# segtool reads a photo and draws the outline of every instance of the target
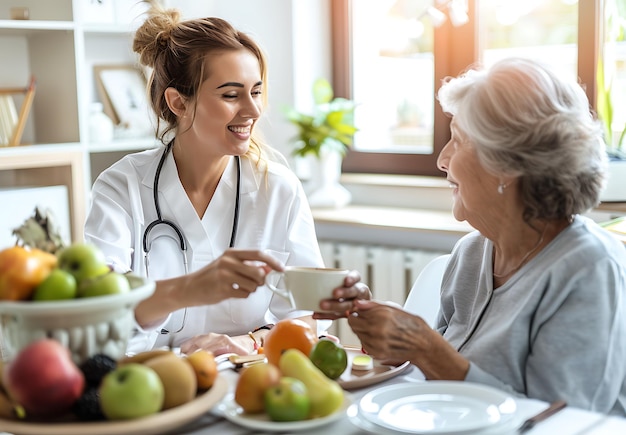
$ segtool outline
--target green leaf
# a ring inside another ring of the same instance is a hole
[[[293,154],[299,156],[304,156],[311,153],[319,158],[322,147],[333,149],[344,154],[353,143],[353,136],[358,129],[354,126],[354,112],[356,105],[353,101],[343,98],[333,98],[333,91],[329,82],[322,78],[316,80],[313,87],[313,94],[315,102],[314,114],[301,113],[292,108],[283,109],[286,118],[298,128],[298,133],[292,140],[295,146]]]
[[[603,123],[605,134],[605,141],[610,147],[612,143],[612,125],[613,111],[611,99],[611,85],[607,85],[605,82],[604,67],[604,63],[601,56],[598,61],[597,72],[597,110],[598,116]]]
[[[323,78],[319,78],[314,82],[313,87],[313,95],[315,104],[319,105],[330,102],[333,98],[334,94],[332,87],[328,81]]]

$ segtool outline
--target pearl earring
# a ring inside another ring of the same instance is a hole
[[[501,182],[498,186],[498,190],[497,188],[498,193],[502,195],[506,186],[506,184]]]

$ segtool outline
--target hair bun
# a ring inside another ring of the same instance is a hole
[[[164,9],[153,5],[148,12],[148,17],[144,23],[137,29],[133,43],[133,51],[139,54],[139,60],[141,64],[151,67],[153,67],[160,52],[168,47],[174,30],[180,21],[180,12],[175,9]]]

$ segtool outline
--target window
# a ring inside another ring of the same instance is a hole
[[[590,99],[595,105],[596,91],[595,87],[601,37],[600,20],[603,15],[598,0],[378,0],[374,2],[362,0],[332,0],[334,86],[336,95],[354,99],[359,105],[354,117],[359,131],[355,137],[355,144],[344,160],[343,172],[381,173],[443,176],[436,166],[436,158],[449,138],[449,119],[441,110],[435,99],[435,93],[444,77],[457,75],[473,63],[489,64],[502,57],[513,55],[530,56],[551,62],[577,76],[585,88]],[[620,66],[623,74],[624,62],[622,58]],[[622,80],[616,87],[624,86]]]
[[[621,151],[626,151],[626,101],[624,97],[626,93],[626,0],[605,0],[604,16],[605,24],[603,35],[603,50],[601,54],[601,58],[604,69],[604,80],[598,90],[598,113],[609,112],[608,116],[604,116],[607,135],[615,148],[621,147]]]

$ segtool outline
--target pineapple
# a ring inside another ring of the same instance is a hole
[[[33,216],[29,217],[21,226],[13,230],[13,235],[17,236],[17,244],[39,249],[43,251],[55,254],[66,245],[61,236],[58,225],[52,212],[49,209],[43,210],[36,206]]]

